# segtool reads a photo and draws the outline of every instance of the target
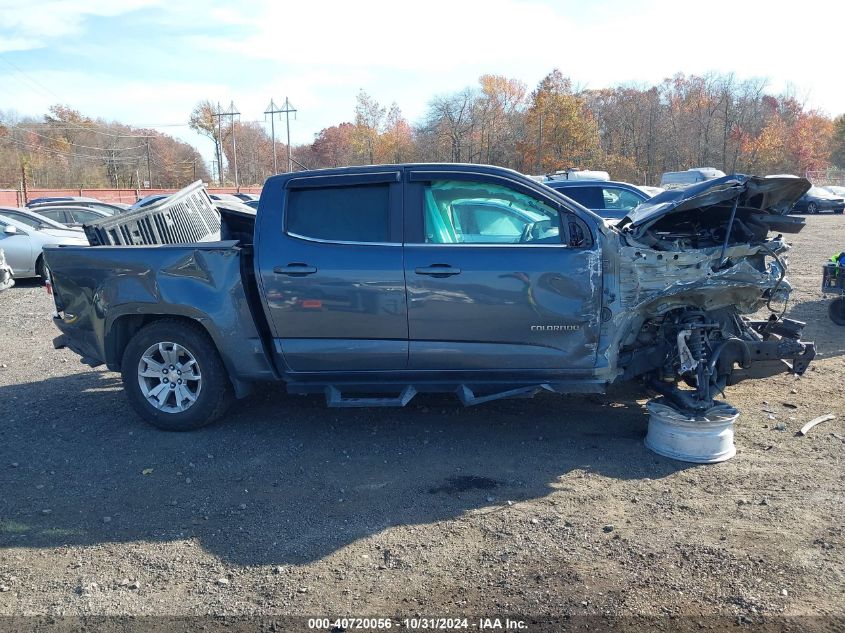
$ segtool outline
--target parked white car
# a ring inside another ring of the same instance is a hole
[[[37,230],[19,221],[0,215],[0,249],[4,250],[7,263],[11,268],[14,278],[20,278],[44,276],[44,267],[42,253],[43,247],[49,245],[87,245],[88,241],[81,232],[65,229],[48,228]]]

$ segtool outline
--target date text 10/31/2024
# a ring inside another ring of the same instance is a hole
[[[309,629],[320,630],[369,630],[390,629],[395,626],[413,630],[470,630],[527,631],[528,627],[524,620],[494,617],[484,617],[475,619],[461,618],[415,617],[398,619],[386,618],[309,618],[307,623]]]

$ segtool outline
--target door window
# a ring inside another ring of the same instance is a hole
[[[76,223],[84,223],[98,220],[103,219],[103,216],[93,211],[77,210],[72,210],[73,221]]]
[[[38,214],[63,224],[67,223],[64,210],[59,209],[39,208],[37,212]]]
[[[296,236],[328,241],[366,243],[389,243],[389,184],[384,184],[295,189],[289,192],[287,202],[287,232]]]
[[[562,194],[577,202],[587,208],[593,210],[604,209],[604,199],[602,187],[594,186],[575,186],[573,187],[567,187],[558,189]]]
[[[602,189],[603,201],[603,209],[610,209],[628,211],[639,205],[643,200],[635,194],[627,190],[613,187],[605,187]]]
[[[0,214],[4,214],[12,219],[31,227],[32,228],[37,229],[41,228],[42,225],[43,224],[36,219],[26,215],[17,213],[9,212],[5,212],[5,213],[0,210]]]
[[[504,186],[485,183],[461,181],[434,181],[423,188],[424,202],[423,206],[425,242],[433,244],[504,244],[560,242],[559,215],[556,210],[539,200]]]

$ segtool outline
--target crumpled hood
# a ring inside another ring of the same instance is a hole
[[[778,177],[770,178],[733,174],[680,189],[666,191],[637,206],[616,225],[619,230],[644,228],[669,215],[698,209],[705,213],[711,205],[731,203],[739,196],[738,208],[769,214],[780,215],[787,215],[794,204],[811,186],[810,182],[803,178]]]

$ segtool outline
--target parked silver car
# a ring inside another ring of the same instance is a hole
[[[68,227],[80,227],[84,224],[110,217],[113,215],[97,209],[77,206],[46,205],[31,208],[39,214]]]
[[[39,230],[50,228],[64,230],[72,230],[78,233],[82,233],[82,227],[69,227],[49,218],[27,208],[0,207],[0,215],[21,222],[34,229]]]
[[[35,277],[44,275],[44,267],[42,253],[43,247],[49,245],[87,245],[88,241],[81,232],[65,229],[48,228],[37,230],[19,221],[0,215],[0,248],[5,252],[5,256],[15,278]]]

